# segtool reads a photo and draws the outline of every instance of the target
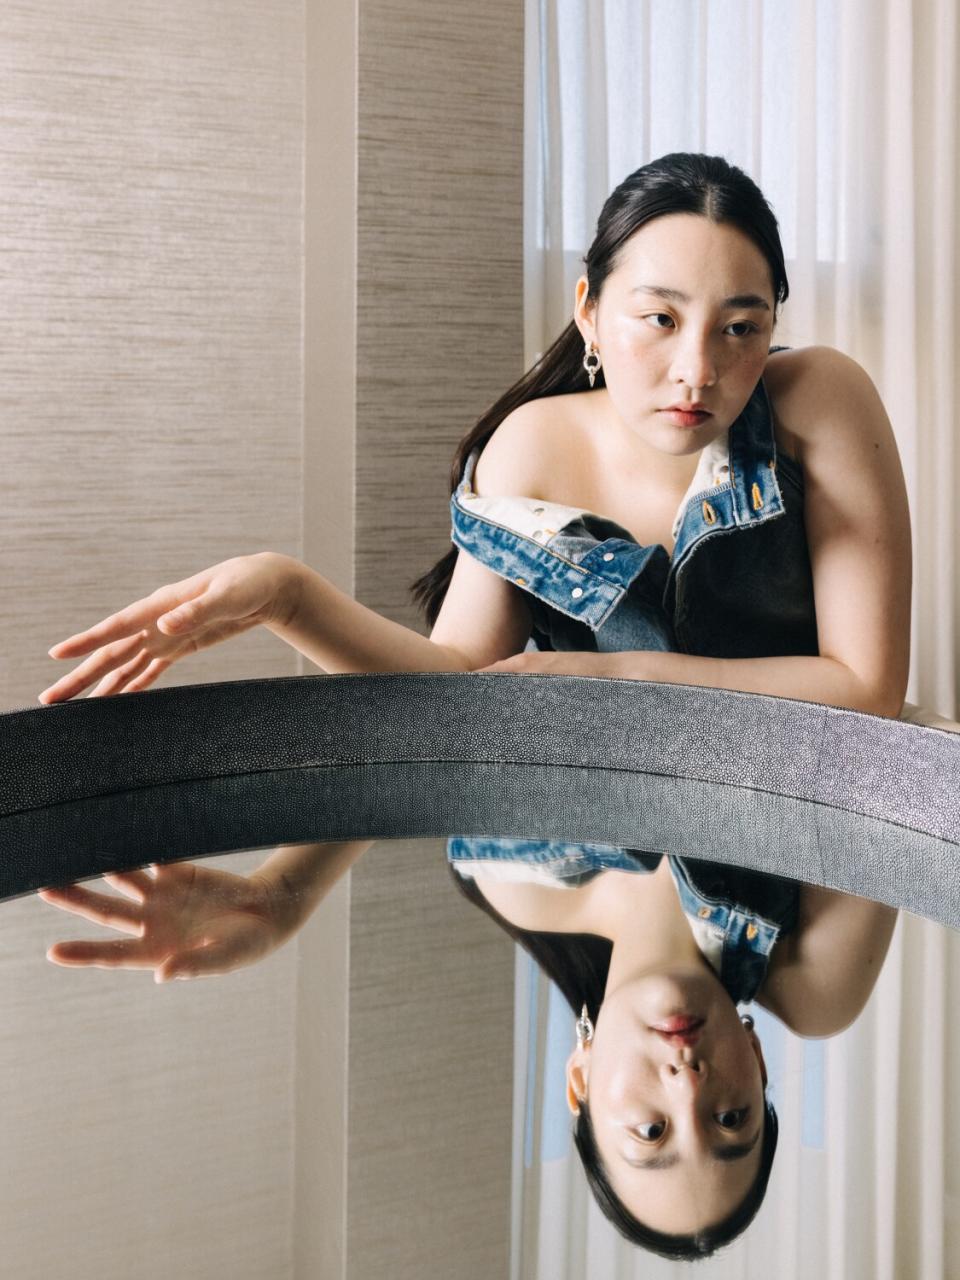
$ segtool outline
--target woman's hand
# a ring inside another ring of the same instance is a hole
[[[300,926],[300,915],[283,888],[256,874],[248,878],[186,862],[156,866],[151,873],[146,870],[107,874],[102,878],[124,896],[109,895],[78,885],[38,891],[43,900],[63,910],[133,936],[129,938],[57,942],[46,954],[55,965],[80,967],[153,969],[155,982],[224,973],[258,961],[280,946]]]
[[[580,676],[641,678],[642,653],[606,653],[571,651],[526,651],[480,669],[487,673],[527,673]],[[632,659],[632,665],[625,659]]]
[[[262,623],[275,622],[295,610],[293,560],[269,552],[229,559],[180,582],[164,586],[94,626],[55,645],[49,655],[60,660],[87,656],[86,660],[39,695],[40,702],[48,704],[71,698],[90,688],[93,696],[141,690],[150,685],[178,658],[213,645]]]

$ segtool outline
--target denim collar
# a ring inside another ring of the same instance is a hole
[[[468,455],[461,479],[451,499],[452,542],[507,579],[568,616],[597,630],[610,617],[634,581],[646,570],[648,582],[658,583],[664,596],[674,576],[698,545],[719,534],[754,526],[783,514],[784,504],[776,476],[776,447],[769,401],[762,377],[728,433],[723,457],[727,459],[728,473],[703,475],[714,482],[687,495],[679,520],[672,558],[661,545],[641,546],[614,522],[580,508],[520,496],[482,497],[473,491],[473,478],[481,446]],[[718,451],[703,466],[721,463]]]
[[[765,385],[761,377],[746,405],[730,428],[728,436],[729,471],[721,482],[696,491],[688,497],[676,533],[670,573],[675,573],[696,545],[706,538],[740,527],[757,525],[782,514],[785,508],[776,475],[776,448],[771,407]]]

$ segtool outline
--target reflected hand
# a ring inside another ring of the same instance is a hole
[[[87,656],[85,661],[38,696],[44,705],[71,698],[95,685],[90,696],[137,691],[148,687],[178,658],[213,645],[261,624],[274,621],[291,611],[289,561],[286,557],[263,553],[226,560],[187,579],[160,588],[86,630],[56,644],[49,655],[60,660]]]
[[[133,936],[128,939],[57,942],[47,951],[47,958],[60,966],[153,969],[155,981],[226,973],[261,959],[281,945],[296,929],[289,911],[284,911],[273,886],[262,876],[245,877],[185,862],[156,866],[151,874],[145,870],[106,874],[102,879],[124,896],[106,894],[78,885],[40,890],[38,896],[56,907]]]

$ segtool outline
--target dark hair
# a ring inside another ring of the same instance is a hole
[[[765,1111],[760,1164],[757,1175],[747,1194],[729,1215],[718,1223],[688,1235],[672,1235],[649,1228],[627,1211],[613,1189],[596,1144],[591,1118],[586,1103],[581,1104],[574,1133],[574,1140],[591,1190],[603,1213],[626,1239],[666,1258],[674,1260],[695,1260],[706,1257],[737,1237],[752,1222],[764,1199],[778,1141],[778,1119],[769,1098],[765,1096]]]
[[[574,1140],[589,1186],[603,1213],[629,1241],[669,1259],[694,1260],[708,1256],[737,1237],[755,1217],[765,1196],[778,1139],[778,1120],[772,1103],[765,1096],[765,1113],[759,1172],[745,1197],[725,1219],[692,1235],[672,1235],[649,1228],[626,1210],[614,1191],[598,1151],[587,1105],[582,1103],[574,1131]],[[519,929],[491,906],[472,878],[462,877],[450,861],[447,867],[459,891],[472,903],[484,911],[532,957],[558,987],[577,1016],[586,1003],[590,1018],[596,1022],[603,1000],[612,952],[612,942],[595,935],[541,932]]]
[[[625,243],[645,223],[670,213],[692,213],[737,227],[760,248],[770,268],[775,303],[774,310],[788,298],[789,290],[777,220],[759,188],[747,174],[721,157],[692,153],[672,153],[639,168],[621,182],[603,204],[593,242],[584,259],[588,284],[588,299],[596,303]],[[573,320],[534,365],[487,410],[460,442],[454,456],[451,473],[451,494],[459,483],[467,457],[475,448],[483,446],[502,422],[520,405],[546,396],[568,394],[588,389],[588,376],[583,367],[583,340]],[[414,583],[410,590],[431,625],[435,622],[450,581],[458,552],[454,545],[437,564]],[[602,368],[597,375],[597,387],[605,386]]]

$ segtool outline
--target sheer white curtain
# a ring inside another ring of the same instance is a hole
[[[957,714],[960,528],[955,507],[960,471],[955,435],[958,345],[958,21],[956,0],[527,0],[526,93],[526,354],[529,362],[551,341],[572,313],[573,289],[604,198],[627,173],[658,155],[681,149],[722,154],[755,177],[780,220],[791,291],[774,339],[787,345],[835,345],[862,363],[879,388],[897,434],[910,494],[915,550],[913,664],[908,698],[951,718]],[[884,973],[864,1014],[849,1031],[826,1042],[803,1042],[758,1017],[781,1123],[780,1146],[765,1205],[746,1237],[692,1273],[698,1276],[893,1280],[960,1275],[959,1108],[947,1105],[958,1070],[960,1035],[948,1019],[960,986],[959,937],[907,916],[900,921]],[[562,1094],[562,1062],[573,1043],[573,1019],[557,996],[522,958],[518,963],[518,1102],[522,1104],[516,1147],[514,1276],[526,1280],[677,1276],[687,1267],[661,1261],[619,1240],[591,1201],[573,1152]]]

